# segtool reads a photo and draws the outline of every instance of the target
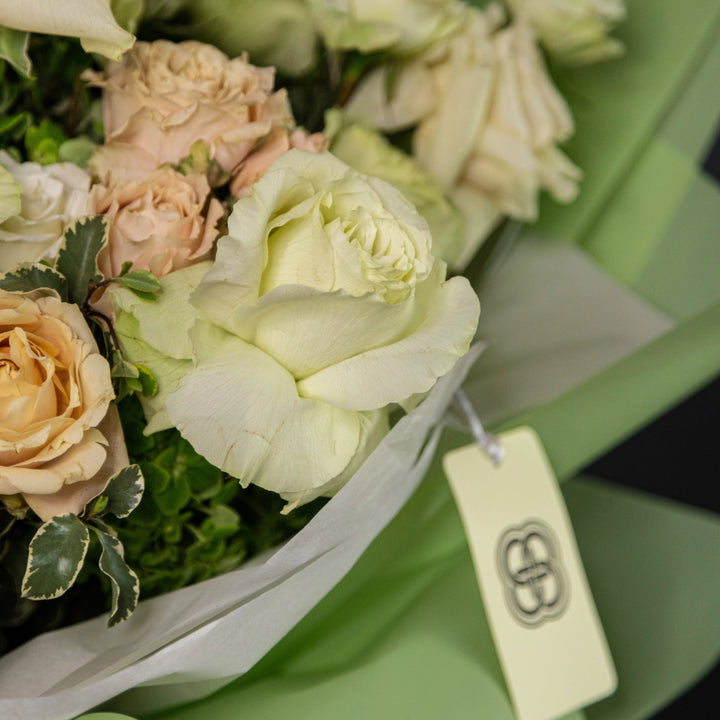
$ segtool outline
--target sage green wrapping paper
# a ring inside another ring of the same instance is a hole
[[[143,720],[258,719],[287,717],[354,720],[406,718],[434,720],[440,717],[509,720],[514,718],[489,631],[459,516],[439,465],[440,453],[468,439],[460,433],[447,433],[425,482],[389,527],[376,540],[345,579],[251,672],[206,700],[159,714],[137,716]],[[598,483],[572,480],[563,486],[588,574],[621,678],[617,695],[586,710],[589,720],[639,720],[685,687],[703,669],[720,644],[715,622],[716,594],[720,589],[720,523],[705,514]],[[578,711],[567,717],[578,720],[586,715]]]
[[[572,207],[559,207],[546,200],[533,235],[570,243],[629,292],[639,313],[644,302],[657,322],[634,348],[593,368],[592,375],[525,406],[496,425],[499,429],[530,423],[543,440],[556,473],[563,480],[720,372],[720,242],[720,192],[717,182],[700,169],[719,125],[720,6],[713,0],[631,0],[628,22],[617,33],[628,47],[625,58],[589,68],[556,70],[576,117],[577,135],[568,145],[568,153],[587,173],[581,196]],[[247,674],[208,698],[164,712],[135,714],[139,720],[235,720],[241,718],[394,718],[482,717],[504,720],[513,716],[490,637],[461,524],[438,464],[442,451],[469,441],[464,433],[446,430],[434,464],[420,488],[344,579]],[[570,717],[574,720],[642,720],[692,683],[717,657],[720,646],[716,599],[720,590],[720,523],[716,517],[586,479],[566,481],[564,490],[588,573],[619,672],[620,690],[612,697]],[[483,395],[471,381],[467,390],[482,417]],[[121,697],[107,707],[133,714],[133,705]]]

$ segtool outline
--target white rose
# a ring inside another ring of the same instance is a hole
[[[129,336],[128,355],[142,357],[157,377],[166,401],[167,417],[206,459],[241,480],[279,492],[296,504],[336,490],[371,451],[387,429],[388,406],[428,390],[465,353],[475,330],[479,312],[478,301],[466,278],[445,279],[445,264],[432,257],[427,224],[397,190],[383,181],[359,174],[330,154],[292,150],[282,155],[253,189],[253,194],[237,202],[228,222],[229,235],[219,240],[216,261],[198,283],[199,265],[168,276],[163,288],[175,296],[165,299],[164,324],[192,330],[181,345],[158,326],[149,303],[131,301],[124,292],[115,293],[120,306],[134,313],[131,323],[121,311],[116,328]]]
[[[461,213],[445,196],[439,182],[430,174],[424,171],[414,159],[387,141],[380,133],[359,125],[350,125],[340,129],[333,135],[330,148],[333,154],[360,172],[377,177],[388,182],[401,192],[415,207],[428,223],[431,233],[433,254],[453,268],[461,254],[465,235],[464,219]]]
[[[514,15],[526,17],[545,49],[559,60],[571,64],[582,64],[591,63],[615,57],[623,53],[624,47],[621,42],[607,36],[612,29],[626,18],[626,11],[622,0],[506,0]]]
[[[21,189],[21,211],[0,222],[0,271],[4,272],[21,262],[34,262],[45,256],[52,257],[61,243],[64,232],[73,221],[90,213],[89,200],[90,178],[85,171],[71,163],[60,163],[43,166],[32,162],[17,163],[7,152],[0,151],[0,161]]]

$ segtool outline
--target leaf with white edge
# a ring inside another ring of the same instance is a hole
[[[99,282],[103,279],[97,265],[97,255],[107,243],[108,226],[102,215],[80,219],[66,231],[63,245],[59,251],[55,269],[65,276],[68,282],[69,300],[82,306],[87,299],[90,281]]]
[[[144,489],[144,479],[139,465],[135,464],[124,468],[111,478],[102,495],[108,498],[108,502],[105,511],[119,518],[127,517],[141,501]]]
[[[136,608],[139,596],[139,581],[136,574],[126,563],[124,559],[124,549],[121,542],[115,537],[101,530],[97,527],[93,527],[102,547],[102,551],[99,563],[100,570],[109,577],[112,587],[112,605],[111,612],[107,625],[111,627],[127,619]]]
[[[28,292],[42,288],[48,288],[56,291],[62,300],[67,300],[68,294],[67,281],[60,273],[46,265],[25,263],[6,273],[0,277],[0,288],[9,292]]]
[[[29,546],[29,554],[27,566],[22,585],[22,596],[34,600],[52,599],[64,594],[72,585],[83,565],[89,542],[89,533],[87,528],[74,514],[68,513],[53,518],[45,523],[38,529]]]
[[[7,27],[0,26],[0,58],[8,62],[22,75],[29,78],[32,70],[32,64],[27,52],[29,37],[29,33]]]

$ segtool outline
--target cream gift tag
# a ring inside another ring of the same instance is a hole
[[[450,452],[444,457],[443,464],[465,526],[491,629],[517,716],[521,720],[552,720],[613,693],[618,683],[615,670],[582,565],[564,501],[535,431],[525,426],[500,436],[506,457],[496,468],[476,443]]]

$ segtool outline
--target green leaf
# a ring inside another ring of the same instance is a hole
[[[152,397],[156,395],[158,391],[158,383],[152,372],[146,367],[137,363],[135,366],[139,373],[138,379],[142,387],[142,395],[146,397]]]
[[[146,491],[142,501],[128,519],[128,522],[133,524],[133,526],[139,526],[143,528],[148,528],[153,532],[160,522],[158,518],[162,515],[159,508],[153,499],[152,495]],[[145,476],[146,482],[149,486],[149,477],[146,473],[147,469],[143,463],[143,469]]]
[[[25,263],[0,276],[0,288],[9,292],[28,292],[42,288],[47,288],[57,291],[62,300],[67,300],[68,295],[67,280],[55,270],[43,265]]]
[[[196,471],[193,470],[187,473],[188,482],[192,495],[199,500],[210,500],[221,491],[223,479],[222,471],[208,464],[208,472]]]
[[[137,576],[124,560],[124,550],[121,542],[115,537],[101,530],[97,527],[92,527],[101,543],[102,551],[99,563],[100,570],[110,579],[112,587],[112,605],[111,612],[107,625],[111,627],[127,619],[136,608],[139,596],[139,582]]]
[[[0,59],[6,60],[17,72],[26,77],[30,77],[32,69],[32,64],[27,52],[29,37],[29,33],[11,28],[0,26]]]
[[[157,301],[157,294],[135,289],[130,290],[138,297],[143,300],[154,302]]]
[[[214,537],[193,545],[188,550],[188,558],[204,563],[210,563],[219,560],[224,554],[226,547],[225,541],[218,537]]]
[[[210,538],[226,538],[236,533],[240,526],[240,517],[238,513],[226,506],[219,505],[211,508],[208,519],[203,521],[200,529],[203,534]]]
[[[73,514],[67,513],[53,518],[42,525],[37,531],[29,545],[29,554],[27,566],[22,585],[22,596],[34,600],[51,599],[59,596],[69,589],[75,580],[83,564],[89,543],[89,535],[87,527]]]
[[[104,495],[100,495],[90,502],[90,510],[86,506],[85,510],[84,515],[89,515],[98,516],[104,513],[109,501],[108,497]]]
[[[174,518],[173,519],[169,519],[163,524],[161,532],[163,540],[167,543],[174,544],[179,543],[183,535],[184,524],[177,522],[173,522]]]
[[[142,394],[142,386],[139,380],[134,378],[119,378],[117,382],[116,395],[116,400],[119,401],[127,397],[138,393]]]
[[[161,567],[165,568],[173,565],[178,561],[180,553],[179,549],[175,546],[165,546],[161,551],[150,551],[142,554],[140,558],[140,564],[145,567]]]
[[[207,174],[210,158],[209,148],[203,140],[198,140],[191,145],[189,155],[181,159],[175,167],[177,171],[184,175],[196,173],[201,174]]]
[[[144,479],[139,465],[135,464],[124,468],[111,478],[102,495],[108,498],[108,503],[104,512],[112,514],[119,518],[127,517],[137,506],[141,501],[144,489]]]
[[[133,291],[145,293],[154,295],[160,292],[162,288],[157,278],[150,272],[146,270],[135,270],[119,276],[113,279],[119,284]]]
[[[208,499],[217,493],[222,482],[222,472],[197,453],[189,442],[178,435],[175,442],[176,450],[172,466],[168,468],[171,473],[184,476],[193,495],[201,499]]]
[[[78,220],[66,231],[63,245],[58,254],[56,269],[68,279],[69,300],[82,306],[87,299],[90,281],[99,282],[103,279],[97,267],[97,255],[107,245],[108,226],[102,215]]]
[[[127,446],[129,448],[135,459],[140,455],[155,449],[155,439],[159,437],[157,433],[154,437],[148,437],[143,434],[146,424],[143,411],[139,401],[135,398],[130,398],[127,400],[118,404],[118,408],[121,418]]]
[[[31,116],[26,112],[20,112],[0,119],[0,136],[11,132],[16,129],[20,129],[22,122],[29,126],[30,118]]]
[[[68,139],[59,146],[58,153],[60,160],[64,162],[70,162],[83,168],[87,168],[88,163],[97,145],[91,139],[86,136],[79,136],[79,137]]]
[[[62,130],[58,125],[45,118],[38,126],[29,126],[25,136],[25,145],[29,160],[45,165],[60,162],[59,148],[67,139]]]
[[[172,515],[180,511],[189,501],[191,496],[186,477],[172,473],[169,476],[169,482],[162,492],[154,494],[154,498],[158,506],[163,513],[167,515]]]
[[[160,494],[165,491],[170,481],[170,473],[156,464],[151,462],[143,462],[141,466],[147,490],[154,496]]]
[[[139,370],[135,365],[126,361],[120,353],[116,351],[114,354],[114,360],[111,372],[111,377],[126,378],[139,378]]]

